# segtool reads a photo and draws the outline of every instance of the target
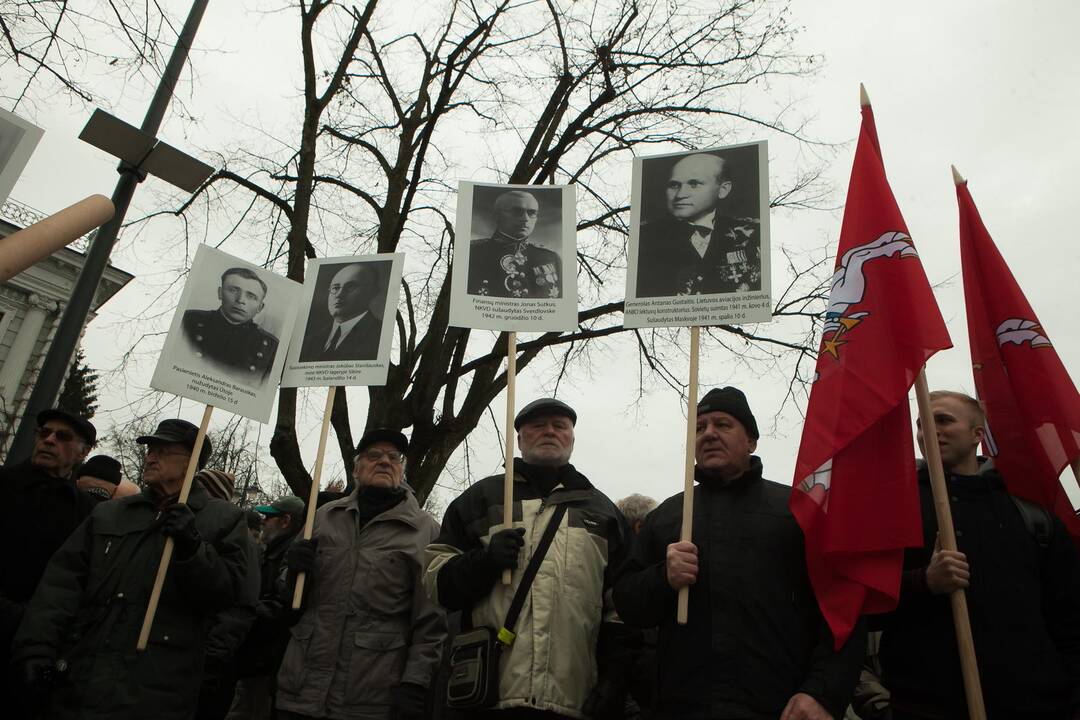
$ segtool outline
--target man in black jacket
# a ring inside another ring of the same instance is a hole
[[[28,688],[51,701],[50,718],[90,720],[189,720],[196,706],[203,666],[206,631],[216,613],[237,603],[247,579],[250,540],[239,508],[208,495],[201,486],[194,486],[185,504],[176,502],[199,429],[178,418],[161,422],[153,435],[136,438],[147,447],[142,480],[147,485],[141,494],[101,503],[51,558],[14,639],[12,652]],[[136,644],[167,535],[174,539],[174,552],[146,650],[137,653]],[[211,452],[208,440],[202,447],[201,465]]]
[[[937,544],[937,523],[927,469],[921,468],[919,480],[925,546],[906,551],[899,606],[894,612],[876,620],[883,629],[880,654],[884,684],[891,693],[894,720],[968,717],[949,596],[952,591],[965,588],[987,715],[990,720],[1024,718],[1047,720],[1080,718],[1080,558],[1062,523],[1044,508],[1007,495],[1001,476],[988,463],[981,466],[976,451],[985,433],[985,417],[978,401],[960,392],[940,391],[930,394],[959,551],[942,551]],[[923,448],[921,428],[917,439]]]
[[[0,542],[7,550],[0,560],[0,689],[6,689],[5,698],[15,692],[9,671],[11,642],[25,609],[52,555],[99,502],[96,497],[76,489],[73,470],[83,461],[96,440],[96,430],[90,422],[54,408],[43,412],[37,418],[38,429],[34,448],[28,460],[0,469],[0,480],[5,502],[5,515],[0,527]]]
[[[276,691],[275,679],[289,640],[289,627],[292,620],[284,598],[282,570],[287,552],[302,529],[305,518],[305,501],[294,495],[286,495],[265,506],[259,506],[254,509],[266,517],[263,529],[264,546],[261,557],[261,586],[255,621],[237,656],[237,672],[239,679],[231,710],[227,716],[229,720],[268,720],[272,715],[273,698]]]
[[[697,406],[693,542],[679,542],[683,493],[666,500],[646,518],[614,594],[616,608],[625,622],[645,628],[658,625],[656,719],[824,720],[841,717],[855,685],[863,659],[865,630],[861,622],[839,652],[818,606],[806,573],[803,534],[787,507],[791,488],[763,479],[761,461],[753,454],[759,437],[756,423],[742,391],[729,387],[708,392]],[[689,621],[685,626],[676,624],[677,590],[689,586]]]

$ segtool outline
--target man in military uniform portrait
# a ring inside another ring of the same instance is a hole
[[[530,240],[539,219],[540,205],[533,193],[513,189],[498,196],[494,204],[495,233],[490,237],[472,241],[469,250],[468,294],[509,298],[562,298],[561,258],[559,254]]]
[[[640,226],[636,278],[636,297],[657,297],[754,291],[761,290],[760,224],[756,218],[730,216],[724,212],[736,185],[725,158],[712,153],[696,153],[681,158],[671,168],[665,188],[665,214],[657,219],[647,218]],[[756,191],[756,183],[746,183],[746,188]]]
[[[220,307],[212,310],[186,310],[182,320],[183,334],[195,356],[204,360],[247,383],[261,384],[266,380],[277,352],[278,338],[258,325],[253,319],[265,308],[267,285],[253,270],[240,267],[226,269],[221,277],[221,284],[217,291]]]
[[[375,265],[390,266],[389,261],[376,263],[369,262],[322,266],[320,273],[334,273],[326,290],[325,303],[313,300],[299,357],[299,362],[346,361],[375,360],[378,354],[382,326],[381,319],[374,314],[371,307],[372,301],[381,293],[385,296],[388,275],[381,275]],[[329,316],[322,313],[324,307]]]

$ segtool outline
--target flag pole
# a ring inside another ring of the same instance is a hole
[[[303,533],[303,540],[312,540],[314,524],[328,433],[337,387],[331,385],[328,389],[318,448],[306,510],[306,518]],[[300,610],[306,579],[306,572],[301,572],[297,575],[292,603],[292,610]]]
[[[684,469],[684,494],[682,520],[680,542],[690,542],[692,537],[694,497],[694,476],[697,405],[699,338],[699,328],[694,326],[690,328],[690,367],[689,371],[687,421]],[[689,586],[684,586],[678,591],[677,622],[683,626],[688,622],[688,615]]]
[[[936,425],[931,407],[924,366],[916,378],[915,387],[925,454],[929,471],[934,504],[939,531],[940,545],[943,550],[957,551],[956,538],[946,484],[936,432]],[[985,720],[986,716],[965,592],[962,588],[950,593],[950,599],[970,720]]]
[[[163,586],[174,550],[174,539],[168,535],[165,539],[161,558],[136,646],[137,651],[144,651],[147,647],[150,633],[160,599]],[[177,502],[186,503],[190,493],[211,415],[214,408],[212,405],[206,405],[188,464]]]
[[[507,374],[505,428],[505,462],[503,516],[503,528],[508,529],[513,528],[513,508],[514,456],[514,420],[515,398],[516,368],[516,332],[509,330],[507,344]],[[502,573],[502,585],[511,585],[512,572],[509,568]]]

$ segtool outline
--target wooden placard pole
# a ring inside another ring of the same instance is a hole
[[[329,427],[331,418],[331,414],[337,388],[331,385],[328,389],[317,454],[306,510],[306,517],[303,532],[303,540],[311,540],[313,535],[314,523]],[[292,603],[292,610],[300,610],[306,579],[306,572],[301,572],[297,575]]]
[[[940,548],[944,550],[957,551],[957,544],[944,472],[936,434],[936,425],[931,407],[924,367],[916,378],[915,387],[925,455],[928,466],[935,509],[939,531]],[[965,593],[962,588],[950,593],[950,599],[961,664],[965,692],[971,720],[985,720],[986,716]]]
[[[505,422],[505,463],[503,517],[503,527],[508,529],[513,527],[513,496],[515,437],[514,425],[516,366],[516,332],[508,331],[507,359],[506,411]],[[511,585],[512,571],[508,569],[503,571],[502,580],[503,585]]]
[[[165,538],[163,551],[137,643],[136,651],[142,651],[146,649],[159,602],[163,586],[171,560],[174,548],[174,541],[171,536]],[[190,493],[210,419],[214,406],[206,405],[196,438],[177,502],[186,503]]]
[[[699,336],[699,328],[695,326],[690,328],[690,365],[687,397],[688,401],[684,473],[684,496],[680,542],[690,542],[692,537],[694,498],[694,473],[696,436]],[[678,593],[677,622],[683,626],[688,622],[689,585],[680,589]]]

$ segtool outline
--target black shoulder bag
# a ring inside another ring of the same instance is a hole
[[[480,709],[493,707],[499,699],[499,666],[502,649],[511,647],[516,636],[513,631],[533,581],[561,523],[567,507],[558,503],[526,568],[502,626],[498,631],[488,626],[463,629],[452,641],[450,651],[450,676],[447,688],[447,706],[456,709]],[[471,611],[463,615],[466,622],[471,615]]]

